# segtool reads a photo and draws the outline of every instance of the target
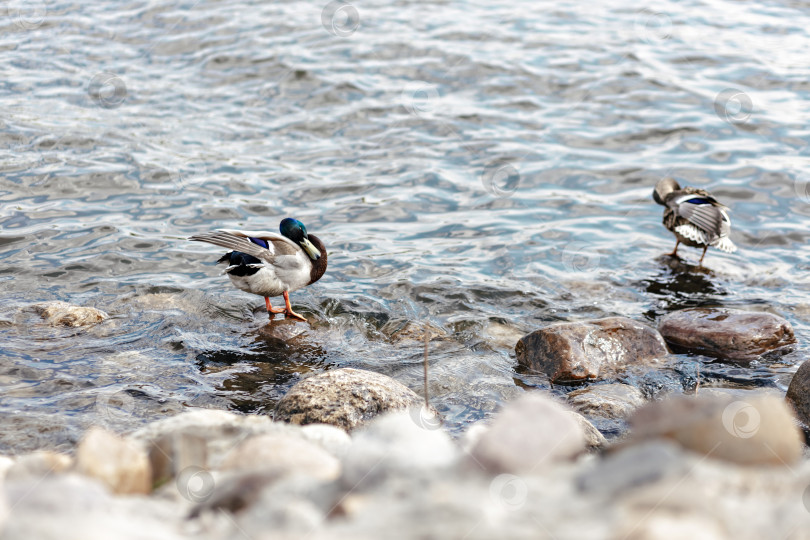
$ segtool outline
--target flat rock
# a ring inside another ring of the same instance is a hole
[[[575,409],[586,416],[616,419],[622,419],[628,417],[634,410],[643,405],[646,401],[641,391],[634,387],[623,383],[593,385],[568,393],[568,403]]]
[[[699,354],[721,359],[745,361],[753,359],[766,352],[782,348],[795,342],[793,330],[789,322],[783,318],[767,312],[755,312],[718,308],[691,308],[673,312],[663,317],[659,324],[659,330],[666,341],[674,350]]]
[[[133,442],[123,439],[101,428],[96,427],[89,429],[79,444],[76,454],[75,470],[83,475],[100,480],[115,494],[148,494],[151,490],[152,473],[149,460],[146,451]]]
[[[550,398],[536,392],[529,393],[510,403],[495,417],[489,429],[482,434],[472,450],[472,456],[490,472],[512,474],[539,472],[552,463],[574,457],[585,449],[585,440],[581,423],[572,416],[568,410]]]
[[[623,444],[627,444],[659,438],[672,440],[689,450],[714,458],[746,465],[789,465],[795,463],[802,454],[803,447],[802,436],[786,403],[781,399],[769,393],[749,395],[743,400],[721,395],[674,396],[658,402],[651,402],[637,410],[630,419],[631,435]]]
[[[793,408],[798,419],[806,426],[810,426],[810,361],[805,361],[799,368],[793,377],[787,391],[786,398]]]
[[[596,379],[614,374],[630,364],[644,362],[668,355],[664,340],[656,330],[644,324],[625,317],[609,317],[582,322],[556,323],[532,332],[519,340],[515,348],[519,363],[528,368],[548,374],[553,382],[578,381],[589,379]]]
[[[106,313],[95,308],[79,306],[60,301],[54,301],[52,302],[41,303],[32,306],[35,312],[48,322],[51,326],[63,326],[76,327],[89,326],[101,322],[109,317]]]
[[[299,474],[312,477],[322,481],[332,481],[340,475],[340,461],[316,444],[299,437],[283,434],[266,434],[249,438],[238,444],[224,459],[221,467],[222,471],[259,470],[288,474]]]
[[[320,423],[333,425],[349,431],[361,425],[377,415],[387,411],[406,409],[421,404],[421,398],[410,389],[390,377],[370,371],[346,368],[326,372],[306,379],[295,385],[277,404],[275,415],[276,420],[300,424]]]

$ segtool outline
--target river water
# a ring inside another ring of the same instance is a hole
[[[6,2],[0,9],[0,284],[0,453],[15,453],[38,447],[70,448],[91,423],[126,431],[194,405],[266,414],[290,386],[306,375],[337,367],[358,367],[385,373],[422,392],[422,324],[432,325],[430,394],[455,433],[528,388],[550,388],[546,377],[518,368],[513,351],[518,337],[547,323],[619,314],[654,324],[663,313],[683,306],[718,305],[773,311],[791,320],[799,342],[793,354],[737,366],[684,355],[658,370],[623,377],[653,397],[664,391],[687,391],[699,375],[702,386],[784,389],[807,351],[810,292],[808,273],[810,74],[810,5],[800,2],[667,1],[629,6],[622,2],[411,2],[107,1],[88,3],[34,0]],[[268,324],[262,299],[235,290],[214,263],[223,251],[185,238],[215,228],[275,230],[286,215],[300,218],[328,246],[329,270],[318,283],[291,296],[312,325]],[[731,208],[736,255],[708,252],[705,272],[694,268],[700,251],[682,247],[683,265],[661,256],[675,244],[650,196],[655,182],[664,175],[710,190]],[[89,329],[55,328],[43,323],[29,306],[54,299],[104,309],[112,319]]]

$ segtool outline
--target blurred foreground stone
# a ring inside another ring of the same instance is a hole
[[[76,455],[75,470],[81,474],[100,480],[113,492],[119,494],[150,493],[152,485],[152,475],[150,463],[147,455],[141,446],[129,440],[125,440],[103,429],[95,427],[89,430],[79,444]]]
[[[666,342],[676,350],[705,355],[722,359],[744,361],[752,360],[764,353],[782,348],[795,342],[793,330],[789,322],[783,318],[767,312],[755,312],[718,308],[691,308],[673,312],[663,317],[658,327]]]
[[[686,449],[714,458],[746,465],[792,465],[802,456],[803,440],[794,418],[783,400],[769,393],[758,394],[753,393],[744,400],[718,394],[691,396],[674,396],[659,402],[652,402],[639,409],[630,419],[631,431],[627,444],[654,439],[666,439],[674,441]]]
[[[619,372],[629,365],[661,358],[668,354],[664,340],[655,329],[631,319],[622,317],[610,317],[582,322],[556,323],[532,332],[519,340],[515,348],[519,363],[528,368],[548,374],[553,382],[577,381],[603,378]]]
[[[528,473],[539,471],[556,461],[571,459],[585,449],[585,438],[582,426],[565,408],[550,398],[536,392],[527,394],[506,406],[495,418],[490,427],[478,440],[472,451],[472,457],[491,472]]]
[[[276,420],[300,424],[320,423],[333,425],[350,431],[385,411],[406,409],[413,406],[419,406],[423,401],[417,394],[391,377],[369,371],[349,368],[343,368],[330,371],[308,378],[293,386],[283,398],[278,402],[275,413]]]

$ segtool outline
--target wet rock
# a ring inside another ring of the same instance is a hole
[[[427,429],[420,426],[409,412],[391,412],[373,420],[366,426],[354,434],[352,446],[343,459],[344,472],[340,482],[349,489],[362,488],[374,484],[390,476],[424,474],[433,475],[442,470],[451,466],[457,459],[457,449],[446,433],[441,428]]]
[[[663,338],[653,328],[628,318],[620,317],[610,317],[585,322],[557,323],[537,330],[520,339],[515,348],[519,363],[533,370],[545,372],[553,382],[575,381],[605,377],[618,372],[630,364],[648,361],[668,355]]]
[[[585,446],[590,450],[598,450],[604,447],[607,443],[607,441],[603,434],[587,419],[582,415],[574,411],[567,411],[576,421],[578,423],[583,435]]]
[[[207,468],[207,447],[205,439],[186,433],[172,433],[160,437],[151,443],[148,455],[152,472],[152,486],[158,486],[176,477],[184,470],[190,467],[198,467],[203,469]]]
[[[611,383],[613,384],[594,385],[568,393],[568,402],[574,409],[587,416],[610,418],[626,418],[635,410],[646,402],[642,392],[635,387],[622,383]]]
[[[802,439],[793,417],[784,401],[771,394],[753,394],[744,401],[720,395],[675,396],[659,402],[652,402],[637,410],[630,420],[632,431],[626,444],[658,438],[673,440],[686,449],[714,458],[746,465],[789,465],[796,462],[802,454]]]
[[[791,405],[798,419],[806,426],[810,426],[810,361],[805,361],[799,368],[793,377],[787,391],[786,398]]]
[[[580,423],[562,406],[553,400],[538,393],[530,393],[509,404],[496,416],[488,430],[482,435],[473,449],[472,456],[489,471],[496,473],[529,473],[541,470],[553,462],[572,458],[585,449],[585,441]]]
[[[89,430],[79,444],[76,455],[75,470],[83,475],[100,480],[113,492],[119,494],[150,493],[152,476],[149,460],[146,453],[140,446],[98,427],[94,427]]]
[[[50,451],[38,451],[33,453],[18,457],[11,467],[6,471],[6,478],[10,481],[28,477],[41,478],[51,474],[58,474],[67,471],[73,464],[73,460],[70,456]]]
[[[720,308],[690,308],[671,313],[663,317],[659,324],[659,330],[667,342],[674,350],[695,353],[722,359],[746,361],[753,359],[766,352],[782,348],[795,342],[794,334],[790,323],[781,317],[767,312],[753,312]]]
[[[323,481],[332,481],[340,475],[340,464],[338,460],[316,444],[295,436],[280,434],[266,434],[253,437],[239,443],[224,459],[221,466],[222,471],[256,470],[275,471],[280,474],[298,474],[308,476]]]
[[[52,326],[63,326],[76,327],[89,326],[101,322],[109,317],[105,312],[91,307],[84,307],[75,305],[60,301],[54,301],[31,306],[35,311]]]
[[[383,412],[408,408],[421,403],[421,398],[408,388],[390,377],[369,371],[345,368],[331,371],[307,378],[294,386],[277,404],[275,415],[276,420],[300,424],[321,423],[333,425],[350,431]]]

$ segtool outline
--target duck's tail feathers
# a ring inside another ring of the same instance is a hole
[[[688,239],[701,244],[708,244],[705,232],[700,229],[694,225],[690,224],[686,224],[675,227],[675,231],[679,234]]]
[[[716,248],[728,253],[734,253],[737,249],[736,245],[726,236],[722,236],[713,242],[711,245]]]

